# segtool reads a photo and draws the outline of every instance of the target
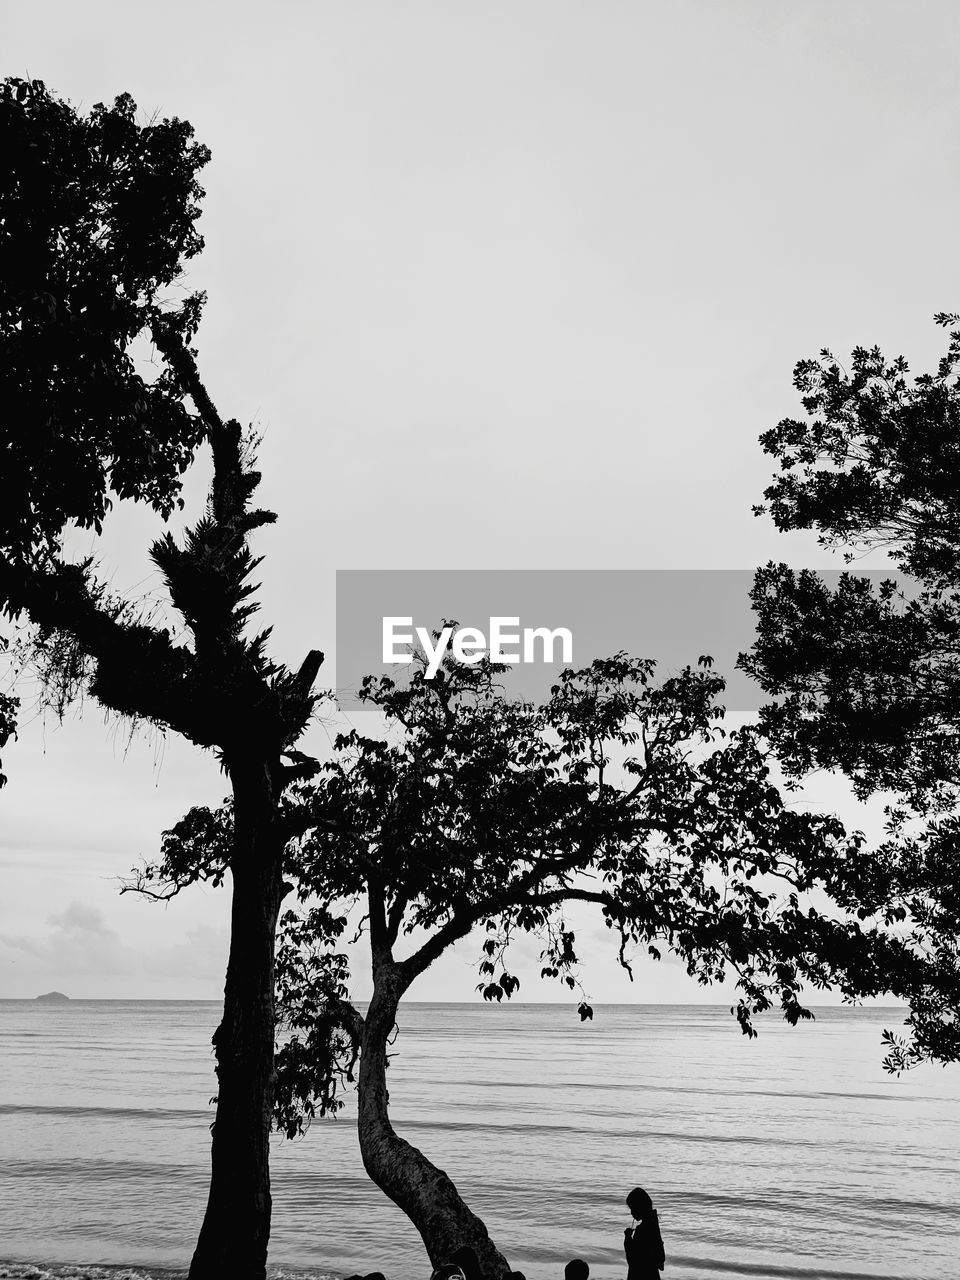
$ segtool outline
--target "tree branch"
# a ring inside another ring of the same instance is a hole
[[[151,327],[152,335],[157,348],[166,359],[183,391],[190,395],[211,437],[224,431],[224,423],[217,410],[199,375],[195,360],[190,351],[184,344],[180,332],[168,323],[161,314],[157,312]]]
[[[121,714],[145,718],[179,732],[202,747],[218,745],[214,719],[204,713],[210,698],[209,689],[202,690],[194,656],[186,647],[173,645],[168,631],[121,621],[118,610],[103,607],[103,589],[90,578],[90,561],[75,566],[56,561],[51,569],[41,570],[0,560],[0,596],[12,612],[26,612],[45,639],[59,633],[71,636],[85,655],[93,659],[97,667],[90,691],[104,706]]]

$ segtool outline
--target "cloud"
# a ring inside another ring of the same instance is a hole
[[[101,937],[119,940],[119,935],[107,925],[102,912],[99,908],[86,905],[74,900],[63,912],[49,916],[50,923],[67,934],[90,933]]]
[[[9,933],[0,934],[0,965],[16,965],[19,986],[48,983],[79,995],[136,996],[155,993],[158,984],[175,994],[185,989],[189,994],[216,997],[222,986],[229,943],[227,928],[201,923],[183,929],[174,918],[166,917],[169,933],[158,938],[155,928],[131,941],[122,937],[99,907],[74,899],[62,910],[47,917],[47,929],[33,935]],[[76,978],[83,978],[78,991]]]
[[[0,948],[34,958],[34,967],[39,973],[74,974],[113,974],[138,966],[139,958],[133,950],[124,944],[117,932],[108,925],[101,909],[73,900],[64,911],[47,917],[52,929],[44,936],[36,937],[8,934],[0,935]]]

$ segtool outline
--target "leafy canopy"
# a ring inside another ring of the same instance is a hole
[[[200,378],[192,346],[204,297],[183,293],[183,266],[200,251],[198,174],[210,157],[187,123],[174,119],[141,123],[129,94],[82,114],[35,81],[7,80],[0,87],[0,140],[6,163],[0,181],[0,387],[5,413],[0,436],[0,609],[31,622],[28,650],[59,709],[83,687],[107,709],[168,727],[229,760],[242,747],[258,740],[274,761],[274,786],[286,785],[292,766],[280,766],[279,757],[300,736],[314,706],[310,689],[323,656],[314,651],[294,673],[271,661],[266,652],[267,631],[249,637],[245,630],[256,607],[249,534],[276,517],[252,504],[260,477],[254,465],[253,445],[236,420],[222,418]],[[96,579],[92,558],[76,565],[62,555],[62,535],[68,523],[99,528],[114,496],[146,501],[167,518],[178,503],[181,477],[202,440],[211,446],[214,474],[206,513],[180,543],[167,531],[150,550],[190,635],[181,642],[143,618],[135,602],[116,598]],[[158,375],[148,382],[136,371],[136,340],[152,342]]]
[[[543,706],[505,698],[493,665],[447,663],[433,681],[418,669],[407,684],[368,678],[361,697],[385,719],[385,736],[345,733],[316,777],[289,789],[285,817],[290,833],[285,872],[302,905],[282,917],[277,978],[287,1037],[279,1056],[278,1123],[292,1134],[314,1113],[335,1109],[343,1082],[353,1076],[363,1020],[346,999],[348,975],[342,937],[358,906],[365,908],[374,982],[388,982],[399,995],[449,947],[480,927],[479,988],[485,999],[510,998],[520,986],[509,966],[510,945],[518,935],[531,934],[541,945],[541,975],[579,991],[580,1017],[593,1017],[579,978],[580,949],[564,912],[572,902],[595,904],[628,973],[635,954],[673,952],[702,985],[732,977],[738,996],[734,1011],[745,1033],[754,1034],[753,1015],[777,1004],[791,1023],[812,1015],[800,999],[803,987],[835,987],[850,997],[878,994],[908,981],[909,958],[884,923],[851,921],[831,896],[845,862],[860,858],[861,839],[847,836],[837,819],[788,807],[773,783],[763,743],[750,727],[726,734],[721,724],[723,680],[703,664],[655,683],[655,663],[619,655],[564,674]],[[191,813],[150,875],[169,886],[216,873],[224,854],[215,832],[230,816],[222,810]]]
[[[770,563],[758,573],[752,597],[758,616],[758,641],[740,665],[781,701],[765,710],[762,721],[792,773],[800,774],[815,766],[844,769],[864,796],[883,789],[904,793],[916,804],[952,804],[960,776],[960,506],[960,330],[954,330],[936,372],[910,380],[904,358],[887,361],[877,349],[856,348],[847,372],[829,352],[797,364],[794,380],[808,417],[784,420],[760,438],[764,449],[780,462],[780,470],[756,513],[770,512],[779,530],[816,529],[822,544],[842,550],[848,561],[866,549],[881,548],[910,580],[906,593],[890,580],[875,588],[869,579],[846,573],[832,592],[816,574]],[[947,327],[959,319],[943,313],[937,321]]]
[[[840,769],[851,779],[859,797],[890,793],[886,837],[872,859],[859,864],[848,888],[861,902],[900,915],[916,949],[938,967],[940,984],[913,995],[909,1041],[892,1040],[891,1064],[898,1069],[927,1057],[948,1061],[960,1059],[960,950],[960,907],[956,890],[957,816],[960,780],[960,335],[957,315],[941,314],[935,320],[950,332],[947,348],[935,372],[911,378],[905,359],[887,360],[878,349],[856,348],[847,370],[827,351],[796,366],[795,379],[807,417],[783,420],[760,441],[781,467],[756,513],[770,512],[779,530],[816,529],[823,545],[841,550],[848,562],[867,549],[882,549],[907,579],[905,587],[888,580],[878,586],[848,571],[832,591],[817,574],[771,563],[757,573],[753,592],[759,638],[740,663],[776,700],[762,710],[760,722],[792,779],[818,768]]]
[[[51,94],[40,81],[6,80],[0,86],[0,150],[5,158],[0,179],[0,393],[5,419],[0,441],[0,552],[9,559],[29,561],[55,550],[67,522],[99,529],[109,505],[109,492],[149,502],[167,516],[176,502],[181,477],[204,433],[200,418],[184,405],[184,390],[166,365],[150,383],[137,373],[130,346],[140,334],[153,334],[160,325],[184,342],[196,331],[203,299],[200,295],[173,297],[167,291],[204,244],[195,227],[202,193],[196,176],[210,157],[206,148],[194,142],[191,125],[176,119],[138,124],[133,98],[123,94],[109,107],[97,103],[87,116]]]

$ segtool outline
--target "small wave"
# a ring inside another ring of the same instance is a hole
[[[747,1198],[726,1193],[698,1190],[676,1190],[663,1198],[679,1209],[694,1215],[705,1207],[720,1211],[741,1209],[748,1203],[751,1213],[770,1211],[782,1214],[792,1206],[815,1208],[821,1200],[821,1193],[816,1189],[791,1188],[774,1190],[767,1194],[754,1193]],[[861,1191],[833,1191],[831,1198],[835,1206],[843,1209],[845,1215],[865,1210],[893,1221],[911,1216],[935,1217],[953,1223],[960,1219],[960,1209],[955,1202],[942,1202],[929,1199],[883,1196],[867,1190]]]
[[[179,1161],[162,1162],[137,1160],[129,1158],[109,1159],[99,1156],[83,1157],[58,1157],[54,1159],[4,1159],[0,1165],[0,1178],[36,1178],[49,1180],[52,1186],[62,1185],[66,1181],[72,1181],[75,1185],[115,1179],[176,1179],[179,1184],[195,1183],[201,1185],[209,1175],[205,1169]]]
[[[723,1087],[712,1087],[700,1085],[687,1086],[674,1083],[665,1084],[646,1082],[642,1085],[644,1094],[695,1094],[699,1096],[738,1097],[760,1097],[782,1099],[873,1101],[908,1104],[916,1101],[916,1096],[892,1086],[887,1092],[789,1088],[781,1089],[761,1089],[745,1087],[736,1084]],[[623,1092],[626,1086],[622,1080],[573,1079],[573,1078],[550,1080],[550,1089],[592,1092]],[[541,1090],[545,1088],[543,1081],[538,1079],[500,1081],[488,1079],[469,1079],[463,1081],[463,1087],[473,1090],[487,1089],[502,1092],[509,1090]],[[952,1098],[930,1093],[923,1093],[924,1102],[952,1102]],[[432,1078],[425,1075],[418,1078],[423,1085],[430,1084]],[[435,1077],[432,1083],[441,1084],[441,1077]]]
[[[707,1259],[675,1254],[669,1259],[672,1264],[690,1268],[707,1276],[721,1273],[728,1276],[761,1277],[765,1280],[900,1280],[901,1273],[881,1273],[831,1269],[821,1266],[813,1267],[783,1266],[768,1262],[752,1263],[711,1258]]]
[[[68,1105],[43,1105],[10,1103],[0,1105],[0,1115],[10,1114],[47,1115],[81,1118],[99,1116],[109,1118],[134,1118],[138,1120],[205,1119],[208,1123],[213,1110],[165,1108],[147,1108]]]
[[[183,1270],[155,1266],[145,1267],[118,1265],[40,1264],[17,1262],[0,1262],[0,1280],[185,1280],[187,1273]],[[337,1273],[312,1269],[293,1269],[281,1267],[268,1267],[268,1280],[339,1280]]]
[[[823,1142],[815,1138],[758,1136],[742,1133],[728,1135],[699,1132],[664,1131],[641,1128],[634,1125],[628,1128],[600,1128],[586,1130],[605,1139],[627,1138],[632,1139],[648,1138],[663,1141],[732,1145],[819,1147]],[[484,1133],[501,1132],[550,1135],[562,1133],[584,1133],[584,1124],[547,1123],[516,1121],[497,1124],[486,1119],[478,1121],[434,1120],[423,1118],[408,1118],[398,1114],[393,1122],[396,1129],[445,1130],[451,1132],[475,1132]],[[357,1119],[350,1117],[346,1121],[355,1127]],[[336,1123],[344,1124],[344,1119],[334,1117]]]

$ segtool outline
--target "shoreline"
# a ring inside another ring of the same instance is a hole
[[[33,1262],[0,1259],[0,1280],[187,1280],[188,1269],[148,1264]],[[295,1268],[267,1265],[267,1280],[343,1280],[344,1273],[309,1268]]]

